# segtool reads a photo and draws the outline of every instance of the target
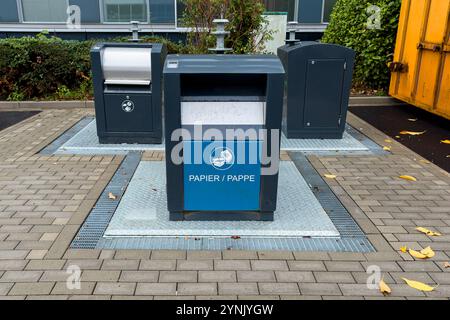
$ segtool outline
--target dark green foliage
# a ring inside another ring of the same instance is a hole
[[[388,88],[390,75],[388,67],[388,63],[392,61],[394,49],[401,3],[401,0],[338,0],[331,15],[331,20],[322,39],[323,42],[338,44],[349,47],[355,50],[357,55],[356,59],[354,77],[354,85],[376,89],[384,89]],[[381,8],[381,29],[371,29],[367,28],[367,23],[371,14],[367,12],[367,8],[371,5],[375,5]]]
[[[101,40],[77,41],[69,41],[54,37],[49,37],[44,34],[33,37],[0,39],[0,100],[14,100],[14,101],[34,99],[88,99],[92,97],[92,84],[90,70],[90,47]],[[143,42],[162,42],[166,44],[170,53],[176,53],[183,52],[184,46],[169,41],[158,37],[142,37]],[[118,38],[107,41],[127,41],[128,38]]]

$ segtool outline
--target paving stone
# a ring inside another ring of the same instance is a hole
[[[296,260],[300,260],[313,261],[317,260],[318,261],[330,260],[330,257],[328,253],[326,252],[293,252],[293,254]]]
[[[64,270],[72,266],[74,266],[78,267],[82,270],[96,270],[100,269],[103,261],[101,260],[85,259],[81,259],[83,260],[67,260],[64,266]]]
[[[122,271],[119,282],[120,281],[127,282],[158,282],[159,275],[159,271]]]
[[[219,290],[219,294],[222,295],[256,295],[259,293],[257,284],[255,283],[220,283],[218,284]]]
[[[5,270],[3,271],[10,270],[23,270],[28,262],[29,261],[23,260],[0,260],[0,270]]]
[[[249,260],[214,260],[214,270],[249,270],[251,269]]]
[[[450,272],[448,271],[444,272],[433,272],[429,273],[429,276],[437,283],[444,285],[450,284]]]
[[[248,301],[255,300],[259,300],[257,301],[264,300],[266,301],[271,300],[280,300],[280,296],[276,295],[241,295],[243,296],[238,296],[238,300],[250,300]]]
[[[139,266],[139,260],[103,260],[103,263],[101,269],[104,270],[137,270]]]
[[[139,270],[175,270],[176,268],[176,260],[142,260],[140,263]]]
[[[257,270],[255,271],[262,270],[288,270],[288,266],[286,262],[287,261],[279,260],[252,260],[251,262],[252,270]]]
[[[323,261],[305,261],[301,260],[303,261],[288,261],[289,270],[294,271],[325,271],[326,269]]]
[[[300,283],[299,286],[300,288],[300,292],[304,295],[321,295],[319,296],[325,295],[329,296],[330,295],[342,295],[342,294],[337,284],[333,283]]]
[[[179,283],[178,286],[177,291],[179,295],[216,295],[217,293],[217,284],[215,283]]]
[[[354,283],[355,281],[351,273],[349,272],[333,272],[327,271],[329,272],[314,272],[314,276],[317,282],[322,283],[322,282],[329,283]]]
[[[259,259],[266,260],[290,260],[294,259],[292,252],[288,251],[259,251],[258,254]]]
[[[62,260],[30,260],[26,267],[26,270],[58,270],[62,269],[66,261]]]
[[[6,271],[3,275],[0,280],[0,282],[36,282],[39,280],[43,273],[42,271]]]
[[[411,271],[438,271],[440,270],[438,266],[432,261],[400,261],[398,263],[404,271],[408,272]]]
[[[134,283],[121,283],[103,282],[99,282],[96,286],[94,292],[94,294],[105,295],[133,295],[135,290],[136,284]]]
[[[338,261],[326,261],[325,264],[328,271],[364,271],[364,270],[360,262],[356,262]]]
[[[222,282],[220,283],[229,282],[236,282],[237,280],[235,271],[199,271],[198,274],[198,281],[201,282]]]
[[[14,283],[0,283],[0,296],[6,296],[11,288],[12,288],[13,284]],[[0,297],[0,301],[2,298],[3,297]]]
[[[15,283],[11,290],[10,289],[9,295],[49,295],[54,285],[54,283],[43,282],[41,283]]]
[[[315,279],[312,272],[304,271],[275,271],[277,282],[315,282]]]
[[[239,260],[254,259],[258,259],[258,255],[256,251],[252,251],[234,250],[227,250],[222,252],[222,258],[225,260],[231,259],[234,260]]]
[[[163,260],[170,259],[168,260],[175,259],[186,259],[186,251],[170,250],[160,250],[156,251],[153,251],[151,255],[151,259],[162,260]]]
[[[197,282],[197,272],[195,271],[161,271],[159,277],[159,282]]]
[[[187,259],[189,260],[193,259],[191,260],[212,259],[221,259],[222,257],[222,252],[220,251],[188,251],[187,254]]]
[[[135,294],[138,295],[149,295],[151,296],[156,295],[167,295],[174,296],[176,293],[176,283],[138,283],[137,285]]]
[[[237,277],[239,282],[276,282],[276,279],[274,271],[237,271]]]
[[[177,263],[177,270],[213,270],[213,260],[178,260]]]
[[[116,282],[119,278],[121,271],[105,270],[84,270],[81,275],[81,279],[80,280],[84,282],[94,281],[105,282],[111,281]],[[123,271],[123,273],[127,272],[129,271]],[[129,281],[132,282],[134,281]]]
[[[300,292],[297,284],[295,283],[260,283],[258,284],[259,290],[261,295],[271,295],[275,294],[280,295],[284,295],[299,294]]]
[[[69,289],[66,282],[57,282],[54,287],[51,293],[53,295],[90,295],[93,293],[96,283],[94,282],[81,282],[80,285],[79,289],[77,288],[73,288]]]
[[[134,260],[145,259],[149,259],[150,257],[151,251],[147,250],[117,250],[115,254],[115,259],[129,259]]]

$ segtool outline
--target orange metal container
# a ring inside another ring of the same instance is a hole
[[[394,57],[394,61],[390,66],[392,73],[389,94],[394,97],[446,118],[450,120],[450,0],[403,0],[402,5]]]

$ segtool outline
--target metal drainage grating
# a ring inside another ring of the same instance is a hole
[[[127,186],[133,175],[141,159],[141,153],[137,152],[129,152],[116,172],[111,180],[102,193],[99,199],[78,232],[71,245],[71,248],[88,249],[92,249],[96,247],[99,240],[103,235],[125,191]],[[108,195],[110,192],[117,196],[117,200],[113,200],[109,199]]]
[[[61,135],[51,143],[39,152],[41,153],[39,154],[50,155],[55,154],[62,146],[93,121],[94,117],[92,117],[88,116],[83,118],[73,126]]]
[[[229,237],[216,237],[212,236],[198,237],[168,236],[126,237],[102,237],[120,201],[111,201],[108,197],[109,192],[116,194],[120,200],[140,161],[140,153],[132,152],[127,156],[109,184],[106,188],[72,243],[70,248],[99,249],[152,249],[156,250],[163,249],[188,250],[275,250],[308,251],[349,252],[374,252],[374,248],[361,229],[325,182],[302,153],[290,153],[291,158],[302,175],[312,189],[314,194],[340,233],[340,237],[243,237],[239,239],[233,239]]]

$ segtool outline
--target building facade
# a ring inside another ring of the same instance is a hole
[[[130,21],[140,21],[141,32],[145,33],[162,34],[171,38],[179,38],[186,30],[181,24],[181,18],[183,14],[183,5],[181,0],[0,0],[0,37],[6,37],[37,33],[46,30],[63,38],[84,39],[102,36],[115,36],[129,33]],[[331,10],[336,0],[264,0],[268,12],[287,12],[289,21],[299,21],[298,33],[309,34],[312,38],[320,36],[328,23]],[[68,27],[67,22],[69,16],[73,17],[78,7],[81,26],[77,28]]]

